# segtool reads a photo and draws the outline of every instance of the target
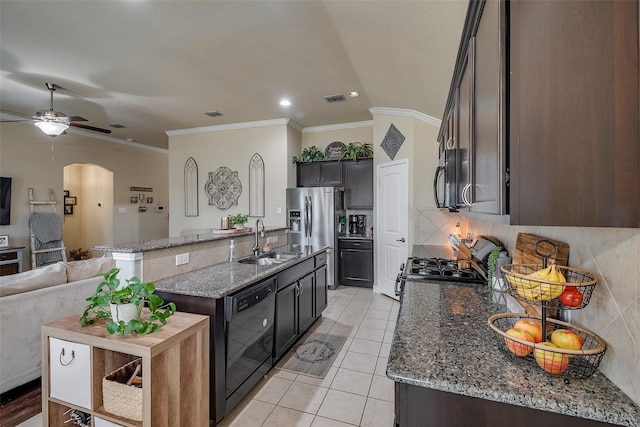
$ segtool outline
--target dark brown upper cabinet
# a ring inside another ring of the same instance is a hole
[[[301,162],[296,164],[297,182],[297,187],[337,186],[343,186],[344,182],[343,177],[343,167],[340,161],[317,161],[315,162]]]
[[[459,163],[458,184],[459,197],[469,202],[465,210],[478,214],[507,214],[509,224],[555,226],[640,227],[640,116],[638,60],[640,40],[638,1],[516,1],[512,2],[471,0],[465,24],[444,117],[450,119],[452,112],[458,120],[454,128],[455,147],[467,151]],[[450,120],[444,120],[438,140],[450,139]],[[471,86],[471,94],[467,101],[461,92]],[[469,84],[465,80],[465,76],[473,78]]]

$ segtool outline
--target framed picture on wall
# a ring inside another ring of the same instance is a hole
[[[64,198],[64,204],[67,205],[76,205],[77,200],[75,196],[68,196]]]
[[[64,197],[69,197],[70,195],[70,194],[69,190],[64,190]]]
[[[64,208],[64,214],[67,215],[72,215],[73,213],[73,205],[65,205]]]
[[[130,203],[138,203],[138,197],[136,196],[132,196],[130,199]]]
[[[149,204],[153,203],[153,197],[147,197],[146,200],[147,203]]]
[[[1,235],[3,236],[0,236],[0,247],[8,247],[9,245],[9,236],[5,235]]]

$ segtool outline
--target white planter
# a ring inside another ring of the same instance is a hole
[[[126,304],[110,304],[110,307],[113,321],[118,322],[121,320],[125,322],[126,325],[130,320],[137,319],[139,314],[136,305],[132,303]]]
[[[492,277],[492,288],[497,291],[504,292],[505,292],[509,289],[507,289],[507,285],[505,282],[503,278],[500,278]]]

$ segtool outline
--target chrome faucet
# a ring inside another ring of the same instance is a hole
[[[253,247],[252,248],[252,252],[254,256],[258,256],[260,252],[259,239],[258,233],[260,229],[260,236],[263,237],[265,236],[265,231],[263,222],[261,219],[257,219],[256,223],[255,232],[255,242]]]

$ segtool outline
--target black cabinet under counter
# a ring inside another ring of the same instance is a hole
[[[372,288],[374,283],[374,242],[372,238],[359,236],[346,236],[340,238],[338,243],[339,259],[338,265],[339,269],[339,284],[346,286],[352,286]]]

